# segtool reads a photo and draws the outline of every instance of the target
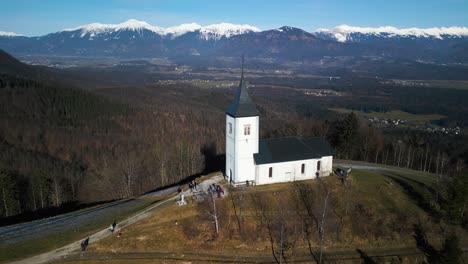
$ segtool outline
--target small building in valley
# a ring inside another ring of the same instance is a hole
[[[225,175],[232,185],[250,184],[266,184],[311,179],[316,177],[329,176],[332,172],[332,167],[334,151],[325,140],[318,138],[310,138],[306,139],[295,137],[268,139],[259,139],[259,112],[248,94],[247,87],[242,70],[240,83],[235,97],[230,105],[226,110],[226,164]]]

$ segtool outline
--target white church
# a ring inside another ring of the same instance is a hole
[[[257,185],[311,179],[318,177],[329,176],[332,172],[333,150],[327,142],[319,138],[312,138],[306,139],[293,137],[270,139],[259,139],[259,113],[248,93],[242,70],[241,80],[235,98],[226,110],[226,166],[225,175],[232,185]]]

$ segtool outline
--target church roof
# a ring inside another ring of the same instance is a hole
[[[303,139],[295,137],[285,137],[287,138],[265,139],[259,141],[259,153],[254,154],[254,160],[257,165],[264,164],[294,161],[320,158],[324,156],[330,156],[334,155],[334,151],[326,141],[320,138],[315,138]]]
[[[226,109],[225,113],[235,118],[240,117],[259,116],[259,113],[255,105],[252,101],[248,93],[247,89],[247,85],[244,79],[243,72],[243,62],[242,64],[242,71],[240,83],[236,93],[235,97],[228,108]]]

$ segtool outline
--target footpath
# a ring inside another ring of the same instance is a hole
[[[15,264],[37,264],[46,263],[58,260],[76,251],[81,250],[81,242],[87,238],[85,236],[84,238],[54,250],[21,260],[10,263]],[[141,212],[122,221],[117,224],[116,232],[134,223],[146,218],[154,213],[164,205],[171,203],[175,203],[178,198],[179,200],[179,195],[174,195],[174,196],[159,202],[145,209]],[[207,191],[210,185],[219,183],[223,179],[222,175],[217,175],[202,181],[199,185],[203,191]],[[112,234],[107,228],[89,236],[89,243],[91,244],[107,237]],[[189,189],[183,192],[184,196],[189,197],[193,194]],[[167,189],[174,190],[174,186]]]

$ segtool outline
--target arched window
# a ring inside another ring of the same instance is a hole
[[[301,173],[304,174],[305,172],[305,164],[303,163],[301,167]]]
[[[317,164],[317,171],[320,171],[321,167],[321,161],[318,161]]]
[[[273,169],[271,166],[269,169],[269,177],[271,178],[273,174]]]

